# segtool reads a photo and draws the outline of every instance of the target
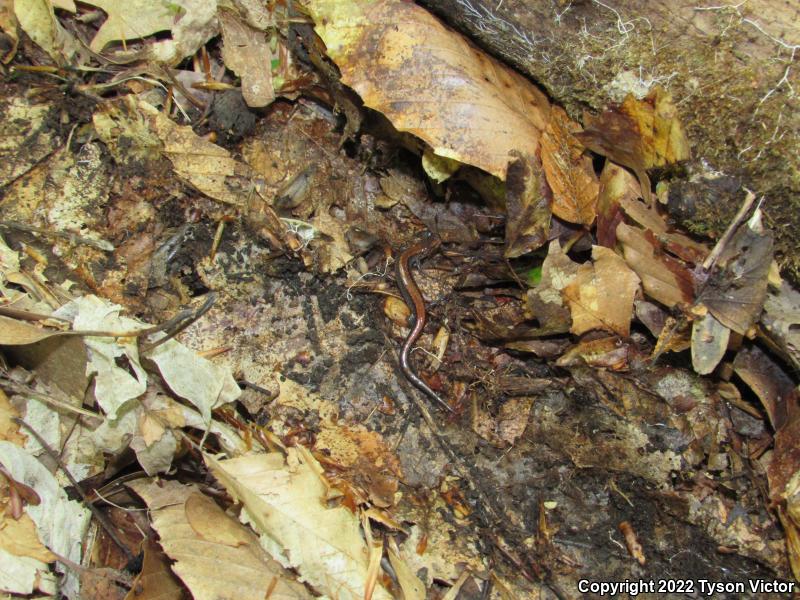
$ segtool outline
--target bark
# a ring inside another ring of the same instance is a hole
[[[795,92],[800,66],[800,5],[790,0],[751,0],[745,3],[670,0],[418,0],[442,18],[542,85],[556,102],[566,107],[572,116],[580,120],[584,110],[599,111],[610,103],[621,101],[629,91],[642,95],[656,83],[671,92],[693,146],[693,159],[686,165],[687,173],[657,174],[656,180],[674,176],[670,192],[670,207],[676,219],[691,231],[714,238],[721,234],[745,197],[742,185],[763,196],[766,222],[777,234],[776,257],[785,275],[797,285],[800,281],[800,254],[796,250],[796,233],[800,228],[800,102]],[[714,179],[716,171],[725,174]]]

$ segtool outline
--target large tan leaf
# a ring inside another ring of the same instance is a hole
[[[100,52],[112,41],[144,38],[155,33],[170,30],[180,13],[180,4],[160,0],[126,0],[122,2],[118,0],[85,0],[86,3],[101,9],[107,13],[107,18],[95,35],[90,44],[90,48],[95,52]]]
[[[565,111],[559,107],[553,107],[550,113],[550,120],[541,141],[542,149],[541,156],[543,169],[553,194],[552,210],[555,215],[569,222],[590,226],[595,218],[599,187],[598,179],[594,171],[591,158],[585,154],[585,147],[572,135],[580,130],[580,125],[569,119]]]
[[[342,600],[362,600],[366,588],[369,557],[369,548],[361,533],[359,519],[344,506],[329,508],[327,504],[327,485],[320,473],[321,467],[304,447],[289,448],[286,460],[280,453],[252,455],[221,461],[206,455],[208,467],[232,496],[244,505],[243,514],[266,539],[262,538],[262,544],[269,545],[274,558],[299,572],[302,578],[320,592]],[[375,600],[388,600],[392,597],[379,584],[371,597]]]
[[[196,600],[235,599],[261,600],[268,597],[274,600],[294,600],[311,598],[305,588],[299,584],[262,550],[255,535],[232,517],[228,516],[213,500],[200,493],[195,486],[172,481],[138,480],[128,485],[148,504],[153,525],[159,535],[161,544],[166,554],[175,561],[173,569],[186,585]]]
[[[139,110],[147,117],[151,128],[161,140],[163,145],[161,152],[172,162],[175,172],[179,177],[210,197],[223,202],[240,205],[246,201],[251,171],[248,166],[234,159],[227,150],[195,134],[190,126],[179,126],[162,113],[147,103],[140,101],[138,105]]]
[[[64,333],[57,330],[37,327],[31,323],[3,316],[0,316],[0,345],[20,345],[31,344],[52,336]]]
[[[653,234],[620,222],[616,230],[617,238],[622,243],[625,260],[641,279],[646,295],[670,308],[682,303],[691,303],[694,298],[694,283],[691,273],[682,263],[662,253],[660,247]]]
[[[220,7],[218,14],[221,27],[223,42],[222,54],[226,67],[234,71],[242,79],[242,93],[246,103],[252,107],[263,107],[271,103],[275,97],[272,80],[272,55],[265,32],[252,27],[235,11]]]
[[[564,296],[569,303],[572,317],[571,333],[580,334],[593,329],[609,330],[622,336],[629,336],[631,319],[633,312],[633,301],[640,282],[639,277],[626,265],[625,261],[610,249],[600,246],[594,246],[592,250],[593,264],[586,263],[580,266],[574,281],[564,289]]]
[[[435,154],[475,166],[504,179],[510,151],[517,150],[524,154],[535,155],[548,118],[549,102],[535,86],[512,70],[480,51],[464,38],[447,27],[418,5],[401,0],[305,0],[304,4],[315,22],[315,30],[325,43],[329,54],[341,71],[342,81],[356,91],[367,106],[383,113],[398,130],[412,133],[430,145]]]
[[[144,554],[141,572],[137,576],[125,600],[182,600],[184,596],[183,589],[178,583],[169,566],[169,560],[155,541],[148,537],[144,543]]]
[[[193,54],[218,31],[215,0],[85,0],[85,3],[98,7],[108,14],[107,18],[90,43],[90,48],[95,52],[100,52],[111,42],[146,38],[156,33],[170,31],[172,39],[156,41],[150,45],[150,56],[160,62],[172,63]]]

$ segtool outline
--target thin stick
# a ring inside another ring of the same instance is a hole
[[[81,497],[84,503],[112,540],[120,549],[129,561],[135,558],[131,551],[121,541],[108,518],[92,503],[80,485],[74,478],[61,459],[58,455],[40,435],[40,434],[22,419],[12,416],[12,420],[19,425],[24,427],[36,440],[42,447],[48,455],[58,466],[62,471]]]
[[[744,220],[747,214],[750,210],[755,200],[755,195],[749,190],[745,189],[747,196],[735,217],[728,227],[724,234],[717,243],[702,265],[703,269],[707,272],[714,266],[738,227]]]

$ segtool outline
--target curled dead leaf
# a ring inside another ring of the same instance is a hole
[[[565,111],[559,107],[553,107],[550,112],[550,120],[541,141],[541,154],[542,166],[553,195],[553,213],[560,218],[572,223],[591,225],[595,218],[599,187],[598,179],[594,171],[591,157],[586,155],[584,146],[577,140],[574,134],[580,131],[580,125],[569,119]]]
[[[503,255],[507,258],[515,258],[542,246],[546,240],[549,229],[551,216],[550,204],[545,189],[541,167],[535,158],[514,152],[515,160],[508,166],[506,189],[507,220],[506,225],[506,248]]]

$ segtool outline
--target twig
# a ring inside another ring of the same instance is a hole
[[[165,323],[158,327],[158,330],[166,330],[171,329],[171,331],[163,337],[141,348],[142,354],[146,354],[165,342],[178,334],[200,318],[211,309],[216,300],[216,294],[211,292],[202,306],[194,312],[194,310],[182,311]]]
[[[135,558],[129,548],[121,541],[108,518],[91,502],[79,483],[74,478],[57,454],[41,436],[41,435],[22,419],[17,417],[12,417],[13,421],[27,430],[36,440],[42,447],[51,459],[55,462],[65,475],[80,496],[84,503],[112,540],[120,549],[129,561]]]
[[[745,189],[746,193],[746,197],[741,207],[723,235],[719,240],[711,252],[702,264],[703,269],[707,272],[711,270],[729,242],[738,227],[744,220],[751,208],[755,200],[755,195],[749,190]]]

